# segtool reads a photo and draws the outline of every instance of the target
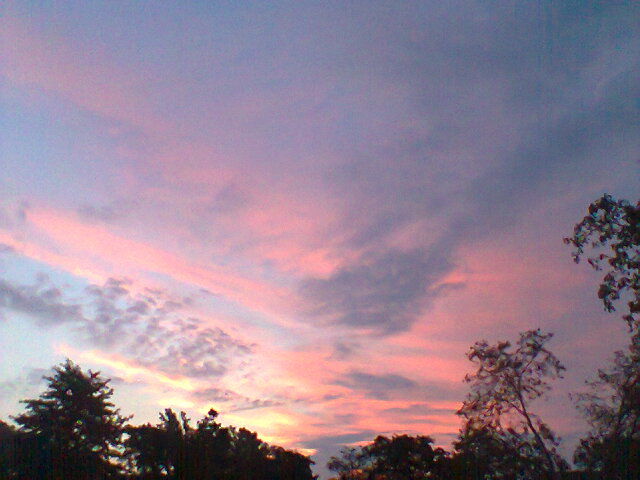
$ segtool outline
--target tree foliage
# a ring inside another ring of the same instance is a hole
[[[638,321],[640,317],[640,201],[635,206],[626,200],[618,200],[606,194],[589,206],[587,215],[575,227],[573,236],[564,239],[565,243],[573,245],[575,249],[573,253],[574,260],[578,263],[588,248],[592,253],[587,262],[596,270],[603,270],[603,264],[609,264],[598,291],[598,295],[608,312],[616,311],[616,304],[626,292],[630,297],[627,303],[628,310],[623,317],[632,329],[639,329]]]
[[[573,458],[580,465],[589,470],[602,472],[607,478],[628,480],[640,478],[640,201],[635,206],[626,200],[617,200],[608,194],[589,205],[588,214],[575,226],[573,238],[565,238],[565,242],[574,246],[573,258],[578,263],[588,247],[593,253],[587,258],[590,265],[597,270],[603,270],[603,264],[609,264],[599,288],[598,295],[608,312],[616,311],[616,305],[623,296],[627,299],[624,317],[632,333],[628,351],[616,351],[612,366],[605,370],[599,370],[596,380],[588,382],[589,391],[574,395],[577,405],[592,426],[587,438],[582,438]]]
[[[604,472],[608,478],[629,480],[633,478],[640,478],[640,382],[640,336],[635,334],[628,352],[617,351],[612,366],[606,370],[599,370],[597,379],[588,383],[589,391],[575,395],[577,405],[591,425],[591,431],[587,437],[582,439],[576,451],[574,460],[583,467],[592,470]]]
[[[269,445],[258,438],[257,434],[244,428],[224,427],[216,421],[218,414],[213,408],[194,428],[184,412],[178,415],[169,408],[160,417],[161,422],[156,427],[149,424],[138,426],[130,426],[125,429],[128,437],[125,443],[130,457],[132,476],[141,480],[167,479],[172,480],[207,480],[212,479],[245,480],[313,480],[310,459],[296,452]]]
[[[433,439],[428,436],[395,435],[391,437],[383,436],[377,436],[371,444],[358,448],[343,448],[340,457],[332,457],[327,465],[330,470],[336,472],[339,480],[416,480],[428,478],[435,479],[450,479],[449,457],[447,452],[440,448],[433,448]]]
[[[339,456],[332,456],[327,464],[329,470],[337,473],[340,480],[358,480],[363,478],[365,470],[367,466],[367,459],[366,450],[360,448],[350,447],[345,447],[340,450]]]
[[[508,430],[498,431],[470,420],[464,425],[454,446],[451,464],[453,478],[464,480],[488,479],[505,480],[538,479],[547,477],[546,459],[536,447],[530,436],[515,433]]]
[[[427,436],[396,435],[390,438],[385,436],[378,436],[367,449],[367,453],[370,459],[370,468],[373,473],[389,480],[398,480],[402,479],[411,480],[422,479],[433,470],[435,455],[432,438]]]
[[[18,433],[15,428],[0,420],[0,479],[4,478],[8,478],[13,465],[15,463],[16,451],[16,446],[18,439]]]
[[[469,350],[468,358],[478,366],[474,374],[466,376],[465,381],[471,385],[471,391],[458,413],[466,418],[475,428],[489,429],[517,444],[519,449],[529,447],[533,453],[538,452],[544,459],[544,466],[549,478],[556,478],[557,472],[565,466],[555,451],[559,441],[550,428],[531,409],[531,403],[537,399],[543,397],[550,388],[548,380],[561,377],[565,368],[555,356],[545,345],[553,334],[544,334],[539,330],[532,330],[521,333],[514,349],[509,341],[502,341],[490,346],[486,341],[478,342]]]
[[[26,412],[14,418],[22,434],[19,440],[24,461],[19,463],[20,468],[28,466],[30,471],[36,465],[41,475],[48,471],[46,478],[85,479],[90,478],[103,479],[118,478],[121,469],[119,463],[122,428],[127,419],[123,417],[110,401],[113,391],[108,385],[109,381],[101,378],[99,372],[83,372],[80,367],[68,361],[54,368],[54,375],[46,378],[49,387],[39,398],[24,401]]]

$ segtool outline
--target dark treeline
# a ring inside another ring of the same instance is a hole
[[[559,439],[531,405],[548,393],[552,381],[562,376],[565,368],[547,346],[552,334],[533,329],[522,333],[516,342],[476,342],[466,354],[477,370],[465,378],[470,390],[458,412],[464,423],[450,451],[435,446],[431,436],[379,436],[366,446],[345,448],[326,465],[341,480],[488,480],[492,479],[517,480],[640,480],[640,201],[635,206],[607,195],[593,203],[566,243],[573,245],[576,263],[590,250],[589,265],[605,272],[597,295],[610,313],[623,302],[623,318],[628,326],[630,340],[627,350],[616,352],[612,364],[597,372],[596,379],[587,383],[587,390],[572,397],[592,428],[578,444],[573,457],[574,471],[558,452]],[[24,401],[25,412],[13,418],[15,426],[0,421],[0,479],[39,480],[173,479],[186,480],[312,480],[311,459],[297,452],[266,444],[253,431],[220,425],[215,409],[194,423],[184,414],[165,409],[157,425],[131,425],[110,400],[113,393],[107,380],[68,361],[54,369],[46,390],[39,398]]]
[[[0,478],[26,480],[155,480],[159,479],[186,480],[299,480],[314,479],[310,467],[313,462],[309,458],[294,451],[269,445],[258,438],[257,434],[243,428],[224,427],[216,421],[218,413],[213,409],[194,425],[184,412],[177,414],[169,408],[160,414],[160,424],[130,425],[110,401],[113,391],[98,373],[82,371],[80,367],[69,361],[54,368],[54,374],[48,378],[48,388],[39,398],[25,401],[25,413],[14,418],[17,428],[0,421]]]

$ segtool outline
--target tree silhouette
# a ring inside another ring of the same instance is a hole
[[[433,439],[427,436],[420,436],[396,435],[391,438],[380,436],[376,437],[373,443],[367,447],[367,452],[370,458],[372,473],[388,480],[415,480],[425,478],[432,470],[435,458],[435,453],[432,447]]]
[[[359,480],[363,477],[365,468],[367,464],[367,455],[361,448],[345,447],[340,450],[339,456],[332,456],[327,464],[327,468],[331,471],[336,472],[339,480]]]
[[[252,479],[257,479],[264,478],[264,480],[315,480],[318,478],[312,474],[311,466],[313,463],[309,458],[297,452],[285,449],[281,447],[272,446],[267,457],[269,461],[269,471],[265,477],[255,476],[251,476]]]
[[[16,448],[18,440],[18,433],[14,427],[4,422],[0,421],[0,479],[11,478],[14,468],[16,456]]]
[[[135,478],[143,480],[153,480],[161,478],[172,478],[173,474],[173,463],[170,458],[170,452],[166,432],[155,426],[148,424],[137,426],[128,426],[124,429],[127,436],[125,441],[126,451],[126,456],[129,461],[129,468],[131,475]]]
[[[205,417],[197,422],[197,428],[193,429],[188,427],[188,422],[185,423],[186,438],[184,467],[180,472],[185,476],[177,477],[181,479],[200,480],[219,478],[228,478],[229,470],[234,467],[232,457],[232,435],[231,428],[224,427],[216,421],[218,415],[217,411],[210,409]],[[183,422],[186,421],[186,416],[182,414]]]
[[[626,200],[618,200],[606,194],[589,206],[588,213],[575,227],[573,237],[564,239],[565,243],[571,244],[576,248],[572,255],[577,264],[587,248],[595,254],[587,258],[589,263],[595,270],[603,270],[603,263],[608,264],[608,269],[599,288],[598,295],[608,312],[616,311],[616,303],[623,297],[628,297],[624,317],[632,333],[628,352],[617,351],[613,364],[608,370],[599,370],[596,381],[588,382],[591,391],[575,395],[578,407],[586,417],[592,428],[588,436],[582,440],[575,453],[575,462],[589,469],[604,472],[608,479],[640,479],[640,201],[635,206]]]
[[[532,455],[540,454],[544,459],[543,467],[548,478],[558,478],[558,472],[565,468],[565,464],[557,454],[555,450],[558,440],[549,427],[536,415],[531,411],[531,402],[545,395],[550,388],[547,380],[561,377],[564,368],[558,359],[544,346],[553,334],[544,334],[537,330],[522,332],[513,350],[510,342],[502,341],[490,346],[486,341],[478,342],[471,348],[467,357],[478,366],[476,373],[465,376],[465,381],[471,384],[471,390],[458,413],[474,424],[476,428],[493,430],[500,436],[517,445],[519,449],[529,448]]]
[[[390,438],[385,436],[377,436],[372,443],[359,449],[351,448],[343,448],[340,457],[332,457],[326,466],[337,474],[339,480],[415,480],[428,478],[437,479],[451,479],[448,454],[442,449],[432,447],[433,441],[431,437],[423,436],[395,435]]]
[[[608,478],[629,480],[640,478],[640,385],[638,381],[640,374],[640,338],[635,334],[628,352],[617,351],[612,367],[607,370],[599,370],[597,380],[588,383],[591,391],[576,395],[577,405],[592,426],[590,434],[580,442],[575,454],[575,462],[589,469],[604,472]]]
[[[234,465],[234,471],[233,478],[236,480],[250,480],[256,476],[262,478],[266,477],[269,470],[269,463],[270,447],[264,442],[259,439],[257,434],[241,427],[239,430],[232,431],[231,441],[232,443],[232,453],[231,464]]]
[[[122,427],[126,420],[109,400],[114,391],[108,387],[109,380],[101,378],[99,372],[89,371],[85,374],[80,367],[68,360],[55,368],[53,377],[45,377],[48,382],[48,388],[39,398],[24,401],[26,412],[14,418],[24,436],[21,442],[22,461],[16,467],[21,475],[33,475],[33,469],[38,470],[38,478],[78,480],[119,478],[122,466],[116,462],[121,456],[121,445]]]
[[[506,480],[540,479],[548,476],[545,457],[535,446],[535,440],[529,435],[507,430],[499,431],[477,423],[470,419],[464,425],[454,446],[454,450],[451,460],[453,478],[464,480],[489,479],[487,478]]]
[[[130,459],[131,477],[142,480],[311,480],[315,478],[312,474],[310,466],[313,462],[307,457],[296,452],[269,445],[259,439],[257,434],[243,428],[224,427],[217,421],[218,413],[212,409],[193,428],[184,411],[178,416],[173,410],[168,409],[160,415],[161,422],[157,425],[127,426],[125,430],[128,436],[125,442],[127,453]]]
[[[573,253],[574,261],[578,263],[587,248],[598,254],[588,257],[588,262],[595,270],[603,270],[602,264],[606,262],[610,267],[603,278],[597,295],[603,302],[605,309],[610,312],[615,311],[615,304],[626,291],[631,297],[627,303],[628,311],[623,317],[628,323],[632,330],[639,328],[638,320],[640,316],[640,201],[635,206],[626,200],[618,200],[606,194],[589,206],[587,215],[575,227],[573,236],[564,239],[565,243],[573,245],[575,249]],[[607,247],[611,250],[607,254]]]
[[[132,468],[136,477],[147,479],[163,478],[181,480],[192,480],[216,478],[225,478],[230,461],[230,448],[231,440],[229,430],[215,421],[219,413],[212,409],[193,429],[184,411],[178,416],[172,409],[166,409],[160,416],[161,423],[157,425],[127,426],[125,430],[128,436],[125,445],[132,462]]]

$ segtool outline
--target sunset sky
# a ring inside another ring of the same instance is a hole
[[[40,377],[67,357],[112,379],[117,405],[137,423],[155,422],[164,407],[187,411],[194,420],[212,407],[221,412],[222,423],[255,429],[264,440],[313,455],[321,474],[328,457],[345,445],[371,440],[376,434],[431,434],[439,445],[449,446],[461,423],[455,414],[468,390],[462,379],[471,366],[464,354],[475,340],[515,339],[520,331],[538,327],[556,333],[550,346],[568,369],[548,400],[535,406],[564,439],[566,453],[586,428],[568,397],[625,343],[625,325],[618,315],[605,313],[596,295],[599,274],[571,260],[571,249],[562,243],[591,202],[606,192],[637,201],[640,191],[640,2],[629,1],[213,2],[5,1],[0,10],[0,420],[22,410],[18,400],[38,395],[46,387]]]

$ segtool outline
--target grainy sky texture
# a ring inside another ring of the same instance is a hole
[[[548,401],[537,406],[570,446],[585,429],[567,396],[624,344],[624,323],[615,315],[604,313],[596,297],[598,275],[571,261],[569,248],[561,243],[592,201],[605,192],[637,201],[639,191],[640,3],[632,1],[210,2],[19,2],[7,0],[0,13],[0,419],[21,410],[17,400],[39,394],[42,374],[66,357],[113,378],[117,403],[138,422],[157,421],[157,411],[170,406],[196,418],[213,406],[225,422],[257,430],[263,439],[315,455],[319,471],[340,446],[369,440],[379,433],[431,434],[445,447],[455,437],[460,422],[454,413],[465,396],[466,351],[474,341],[516,338],[518,331],[539,327],[556,333],[551,346],[569,370]]]

